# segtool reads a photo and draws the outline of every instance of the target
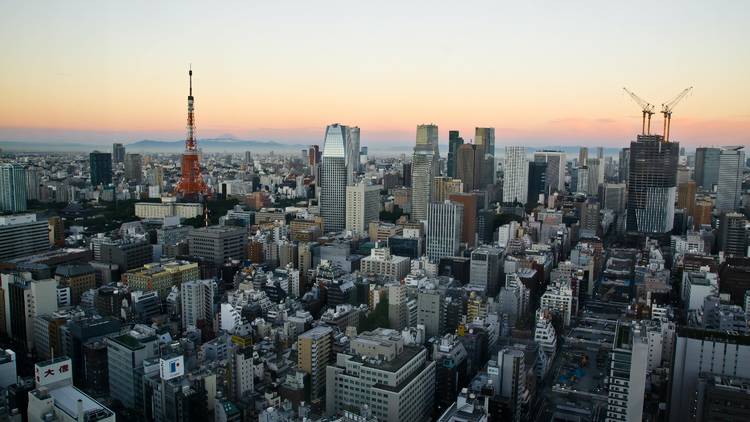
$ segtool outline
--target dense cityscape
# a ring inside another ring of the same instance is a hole
[[[292,154],[281,152],[203,153],[196,137],[191,69],[185,153],[128,153],[128,145],[113,143],[111,152],[69,153],[3,152],[0,170],[0,333],[3,352],[0,358],[1,419],[11,421],[339,421],[703,421],[750,420],[750,230],[750,179],[742,146],[701,147],[689,152],[669,136],[672,111],[691,89],[663,106],[664,128],[658,135],[650,128],[654,107],[630,93],[643,110],[643,122],[624,148],[580,147],[577,152],[496,145],[494,127],[477,127],[472,139],[452,129],[441,151],[437,124],[417,125],[413,153],[370,156],[360,141],[360,127],[328,124],[319,143]]]

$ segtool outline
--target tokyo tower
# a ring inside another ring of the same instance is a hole
[[[187,129],[187,136],[185,144],[185,150],[182,156],[181,167],[181,177],[176,187],[176,192],[183,198],[189,198],[195,200],[199,199],[203,196],[206,197],[210,195],[209,187],[202,178],[197,146],[197,142],[194,136],[195,127],[194,112],[194,98],[192,94],[192,71],[190,68],[189,73],[189,87],[188,106]]]

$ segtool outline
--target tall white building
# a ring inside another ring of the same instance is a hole
[[[647,369],[649,354],[649,345],[645,329],[636,324],[619,323],[616,330],[612,353],[612,362],[609,375],[609,389],[606,422],[637,421],[642,420],[643,407],[645,392]]]
[[[26,211],[27,207],[27,186],[26,171],[24,167],[19,164],[13,163],[9,163],[0,165],[0,209],[5,212],[17,213]]]
[[[233,356],[234,362],[232,377],[234,382],[233,389],[234,397],[239,398],[243,397],[245,393],[252,391],[254,387],[254,380],[253,347],[248,347],[242,349],[236,350]]]
[[[536,313],[536,321],[534,339],[539,348],[538,351],[539,355],[536,362],[536,374],[539,379],[543,379],[547,374],[552,364],[556,354],[557,348],[557,337],[556,332],[552,323],[552,316],[549,311],[542,309],[538,309]]]
[[[528,184],[528,163],[526,155],[526,148],[521,146],[505,146],[505,160],[503,168],[504,173],[503,186],[503,203],[510,203],[517,202],[525,205],[527,200]]]
[[[4,294],[4,301],[6,332],[11,338],[25,345],[27,351],[34,350],[35,342],[34,330],[35,326],[34,321],[37,316],[51,314],[58,310],[57,293],[57,281],[53,279],[39,280],[32,280],[30,273],[16,274],[11,273],[0,275]]]
[[[438,163],[439,158],[438,139],[438,127],[435,125],[418,125],[417,130],[416,143],[413,154],[412,161],[412,210],[411,219],[415,221],[422,221],[427,219],[428,208],[433,199],[433,178],[439,174]]]
[[[381,185],[370,185],[364,180],[356,184],[347,186],[346,191],[346,229],[360,233],[364,233],[368,230],[370,221],[378,221],[380,208],[380,195]]]
[[[428,209],[426,237],[427,257],[432,261],[439,261],[440,258],[447,256],[453,256],[458,253],[460,244],[462,229],[464,208],[462,204],[450,201],[446,201],[442,203],[436,203],[430,204]]]
[[[546,176],[546,183],[547,187],[546,192],[548,195],[555,191],[564,192],[565,188],[565,179],[566,157],[565,152],[555,151],[540,151],[534,153],[534,162],[547,163]]]
[[[548,286],[541,298],[541,308],[549,310],[557,314],[561,319],[566,327],[570,325],[573,305],[573,291],[568,285],[562,284],[553,284]]]
[[[502,253],[500,249],[488,246],[483,246],[474,250],[471,255],[469,284],[467,287],[473,290],[480,291],[491,296],[496,296],[499,286],[502,261]]]
[[[345,228],[346,212],[346,188],[351,178],[351,164],[349,160],[351,155],[351,134],[348,127],[337,123],[328,126],[326,130],[322,155],[322,161],[320,183],[320,213],[324,220],[324,227],[326,231],[340,231]]]
[[[745,167],[745,154],[742,150],[743,146],[732,146],[730,147],[725,147],[721,150],[720,157],[718,181],[715,207],[717,211],[722,212],[733,211],[738,209],[741,203],[742,193],[743,171]]]
[[[213,316],[215,284],[214,280],[195,280],[181,283],[180,288],[181,308],[182,324],[183,330],[190,326],[196,327],[199,320],[211,323]]]

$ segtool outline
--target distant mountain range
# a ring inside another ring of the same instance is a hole
[[[199,148],[205,152],[216,153],[227,152],[231,153],[248,151],[259,152],[280,151],[287,152],[307,148],[307,145],[295,144],[286,144],[273,141],[264,141],[242,140],[227,138],[215,138],[213,139],[199,139]],[[90,152],[96,150],[111,151],[113,144],[87,144],[64,142],[43,142],[39,143],[29,142],[0,141],[0,150],[8,152]],[[126,152],[180,153],[184,150],[185,140],[170,141],[142,140],[129,144],[125,144]]]
[[[265,141],[243,140],[228,138],[216,138],[212,139],[204,139],[198,140],[199,148],[206,152],[242,152],[246,151],[261,152],[275,151],[280,150],[287,151],[300,150],[308,147],[306,145],[296,144],[286,144],[273,141]],[[125,145],[126,151],[133,152],[171,152],[178,153],[184,150],[185,140],[170,141],[142,140],[137,142]]]

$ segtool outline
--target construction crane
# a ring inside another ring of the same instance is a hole
[[[623,90],[630,95],[631,98],[641,107],[642,111],[642,135],[650,134],[650,130],[651,116],[654,114],[655,106],[646,101],[642,99],[634,93],[623,87]],[[646,122],[648,118],[648,126]]]
[[[662,110],[661,112],[664,116],[664,130],[663,132],[664,142],[668,142],[670,138],[670,129],[672,112],[675,106],[684,98],[690,93],[693,88],[692,86],[685,89],[670,101],[666,103],[662,104]]]

